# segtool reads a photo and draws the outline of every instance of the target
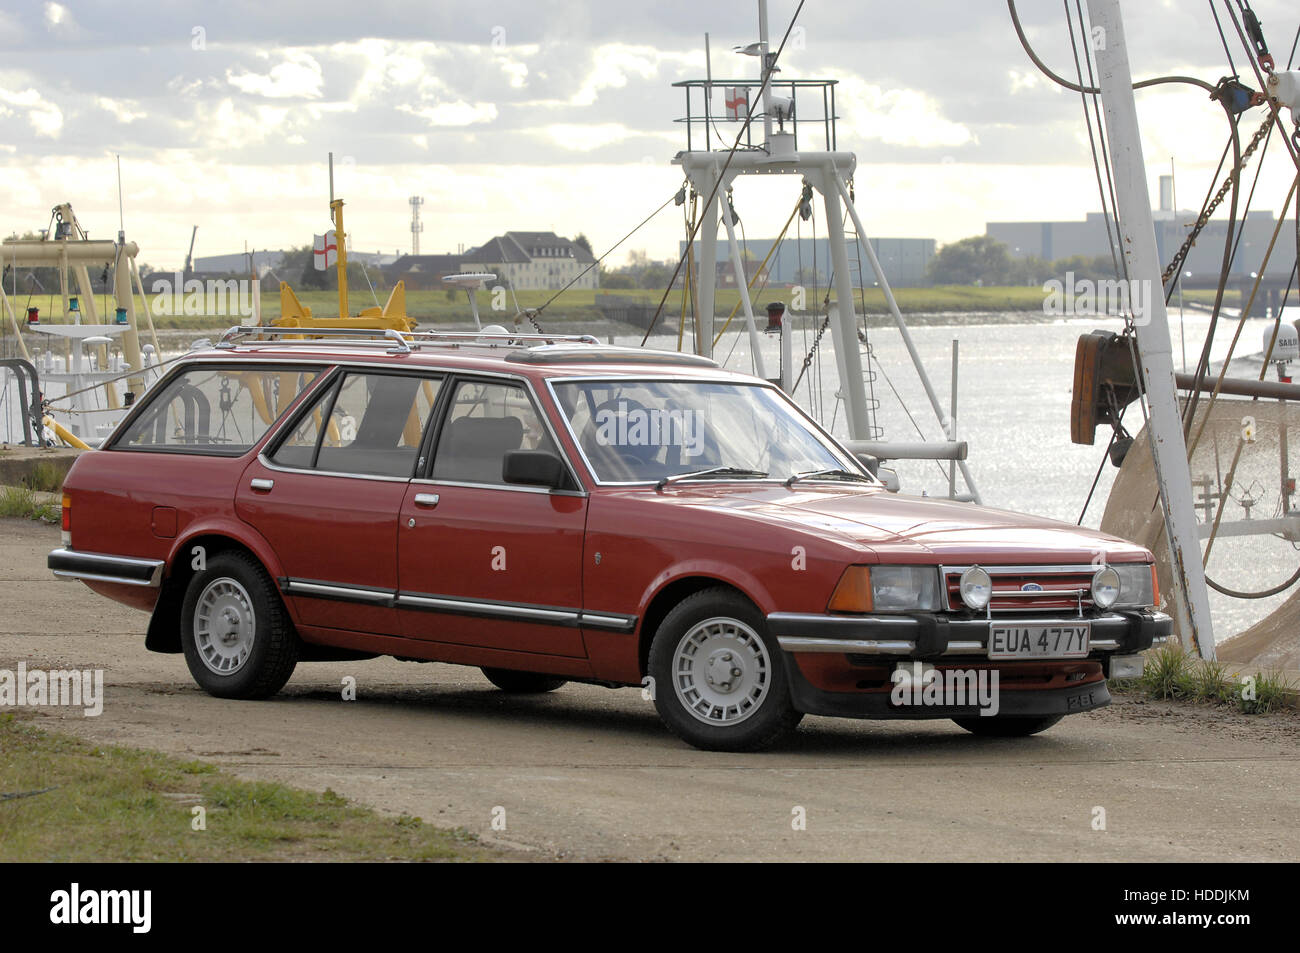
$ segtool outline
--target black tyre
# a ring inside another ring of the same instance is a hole
[[[1064,715],[1041,717],[985,717],[953,718],[954,722],[966,730],[977,735],[991,737],[1023,737],[1037,734],[1057,724]]]
[[[649,654],[649,672],[654,680],[654,700],[659,714],[670,730],[687,743],[705,750],[746,752],[764,749],[798,724],[803,715],[792,707],[781,650],[767,632],[764,618],[754,605],[734,590],[719,587],[703,590],[686,598],[669,613],[654,635]]]
[[[505,669],[483,667],[481,671],[493,685],[505,692],[515,694],[532,694],[549,692],[557,689],[568,683],[565,679],[554,676],[531,672]]]
[[[208,693],[221,698],[258,699],[276,694],[288,680],[298,662],[301,644],[271,578],[261,564],[242,552],[223,552],[210,557],[206,567],[194,575],[186,591],[181,614],[182,647],[190,672],[197,683]]]

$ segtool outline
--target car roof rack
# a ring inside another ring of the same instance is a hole
[[[263,343],[270,339],[278,339],[283,343],[297,345],[337,344],[339,338],[361,345],[388,345],[389,353],[409,353],[422,345],[504,347],[535,347],[539,345],[554,345],[561,342],[570,347],[574,345],[600,346],[599,339],[589,334],[548,334],[544,333],[399,331],[391,328],[324,328],[265,326],[233,326],[225,332],[214,347],[230,350],[242,344]]]
[[[235,326],[228,329],[214,346],[220,349],[233,349],[242,344],[253,345],[273,340],[297,346],[334,346],[342,339],[353,345],[387,346],[387,353],[404,354],[419,350],[421,346],[515,348],[505,359],[512,362],[534,365],[600,363],[605,362],[706,367],[719,367],[716,361],[699,355],[602,344],[595,336],[588,334],[549,334],[545,333],[401,331],[389,328],[320,328],[268,326]]]
[[[630,347],[602,346],[597,348],[578,348],[566,343],[536,346],[507,355],[505,361],[534,365],[602,363],[674,365],[718,368],[718,363],[714,360],[697,354]]]

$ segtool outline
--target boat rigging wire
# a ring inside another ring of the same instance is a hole
[[[538,315],[593,268],[599,266],[604,259],[675,200],[682,190],[678,189],[656,209],[617,242],[592,262],[538,308],[525,312],[531,320]]]
[[[739,147],[741,140],[751,126],[754,116],[752,110],[747,110],[744,122],[727,154],[726,160],[718,173],[708,196],[704,203],[705,214],[695,226],[696,231],[713,206],[714,200]],[[756,96],[756,101],[761,101],[764,93],[770,84],[780,58],[806,0],[800,0],[791,18],[770,67],[764,69],[764,77]],[[641,343],[644,346],[663,311],[664,305],[685,260],[685,253],[682,254],[665,289],[655,313],[648,325]],[[693,231],[688,241],[694,240],[695,231]]]

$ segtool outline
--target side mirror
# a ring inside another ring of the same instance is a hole
[[[880,466],[876,474],[877,478],[884,484],[885,489],[889,492],[898,493],[901,489],[901,484],[897,473],[894,469]]]
[[[547,451],[514,450],[506,452],[503,462],[503,479],[506,483],[515,484],[542,486],[552,489],[560,488],[565,483],[565,468],[559,457]]]

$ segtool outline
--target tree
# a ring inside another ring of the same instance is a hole
[[[573,244],[582,248],[594,257],[594,253],[590,241],[584,233],[579,233],[573,241]]]
[[[929,264],[927,274],[931,282],[938,284],[969,284],[1004,285],[1010,277],[1012,261],[1006,245],[986,235],[981,235],[963,239],[943,246]]]
[[[637,283],[633,276],[624,270],[611,271],[599,266],[599,286],[606,290],[620,290],[633,289],[637,287]]]
[[[661,289],[665,288],[673,275],[673,265],[665,262],[651,262],[641,272],[639,279],[640,287],[650,289]]]

